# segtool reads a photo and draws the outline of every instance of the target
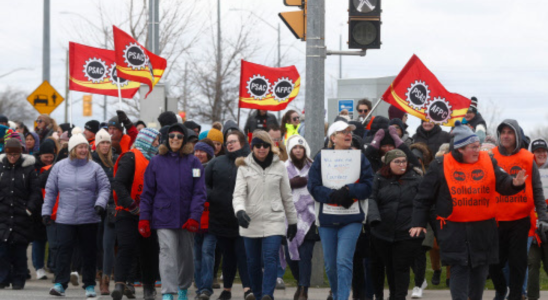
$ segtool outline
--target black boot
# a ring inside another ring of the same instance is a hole
[[[135,288],[133,284],[128,282],[125,286],[124,295],[129,299],[134,299],[136,298],[135,293]]]
[[[150,285],[151,284],[143,284],[143,289],[144,299],[147,300],[154,300],[156,295],[154,284]]]
[[[111,294],[113,300],[121,300],[123,296],[125,287],[125,284],[123,283],[115,283],[115,285],[114,289]]]
[[[298,300],[299,297],[301,292],[301,286],[297,286],[297,289],[294,295],[293,300]]]

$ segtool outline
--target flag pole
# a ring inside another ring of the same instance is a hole
[[[73,106],[71,94],[69,89],[68,97],[69,97],[69,98],[70,113],[69,114],[69,124],[72,126],[73,125],[72,120],[72,114],[73,108],[72,110]]]
[[[373,107],[371,110],[366,116],[362,122],[362,125],[365,125],[366,121],[372,114],[376,109],[378,106],[383,100],[380,97],[377,102]]]
[[[117,76],[117,81],[118,93],[119,103],[120,105],[122,101],[121,92],[120,83],[119,76]]]
[[[237,123],[237,124],[239,128],[240,120],[240,111],[241,109],[239,105],[238,108]]]

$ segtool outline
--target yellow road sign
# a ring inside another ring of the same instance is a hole
[[[46,79],[31,95],[26,98],[29,102],[39,113],[44,114],[49,114],[65,100],[50,84]]]

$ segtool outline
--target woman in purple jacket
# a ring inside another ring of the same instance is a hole
[[[145,173],[144,187],[141,195],[139,231],[144,238],[150,236],[150,229],[156,229],[160,246],[160,273],[162,280],[162,292],[164,300],[173,299],[173,294],[178,294],[178,299],[187,300],[187,289],[191,286],[193,278],[193,253],[194,233],[198,231],[201,217],[206,199],[206,191],[202,163],[192,154],[193,150],[192,144],[187,144],[186,128],[180,123],[169,126],[166,142],[159,147],[159,154],[151,159]]]

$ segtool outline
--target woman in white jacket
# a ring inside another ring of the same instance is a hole
[[[272,147],[273,142],[267,132],[257,129],[253,134],[251,143],[252,153],[236,160],[236,165],[239,166],[233,198],[233,205],[240,227],[240,235],[243,237],[248,258],[248,267],[252,290],[257,299],[266,300],[272,300],[276,282],[276,270],[279,257],[278,252],[282,239],[286,233],[285,218],[288,222],[287,237],[290,241],[295,237],[297,230],[297,216],[292,197],[290,185],[286,168],[283,162],[278,158],[278,149]],[[262,270],[261,258],[263,258],[264,266],[264,274]]]

